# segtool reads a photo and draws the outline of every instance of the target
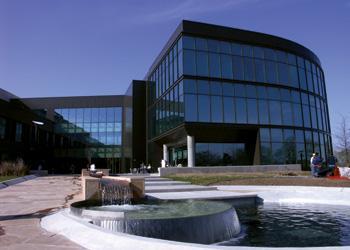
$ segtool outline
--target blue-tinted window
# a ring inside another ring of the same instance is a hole
[[[92,122],[98,122],[99,120],[99,115],[98,117],[99,112],[98,108],[92,108],[91,110],[92,118]]]
[[[281,100],[287,101],[291,101],[291,99],[290,90],[286,89],[281,89],[280,92],[281,96]]]
[[[182,39],[182,45],[184,49],[195,49],[195,41],[193,37],[183,36]]]
[[[182,74],[183,76],[183,52],[179,52],[178,57],[178,72],[179,78]]]
[[[242,47],[243,49],[243,56],[248,57],[252,57],[253,55],[253,50],[251,46],[247,45],[243,45]]]
[[[259,117],[259,123],[262,124],[269,124],[269,114],[268,105],[268,101],[264,100],[260,100],[258,101]]]
[[[213,80],[210,84],[210,93],[213,95],[222,95],[222,89],[221,82],[213,82]]]
[[[288,62],[287,61],[287,53],[282,51],[278,51],[278,50],[276,51],[277,61],[284,63]]]
[[[278,66],[278,70],[279,82],[282,83],[287,84],[288,86],[289,80],[289,74],[288,76],[289,72],[288,65],[287,65],[283,63],[279,63],[277,64]]]
[[[306,73],[307,79],[308,89],[309,91],[314,92],[314,87],[313,82],[312,75],[310,71],[307,71],[307,75]]]
[[[292,65],[297,65],[296,56],[293,54],[288,53],[288,63]]]
[[[184,82],[183,88],[184,86],[184,92],[187,93],[196,93],[196,81],[194,80],[188,79],[186,79],[182,82]]]
[[[265,64],[263,60],[255,59],[255,80],[259,82],[265,82]]]
[[[270,134],[270,129],[266,128],[261,128],[259,129],[260,135],[260,140],[263,142],[267,142],[271,141]]]
[[[211,96],[211,121],[214,122],[223,122],[222,102],[222,97],[220,96]]]
[[[241,56],[242,54],[242,48],[241,44],[233,43],[231,45],[232,54],[234,55]]]
[[[253,59],[249,58],[244,58],[244,76],[245,80],[249,81],[253,81],[254,79],[254,70]]]
[[[209,94],[209,82],[204,80],[198,80],[197,83],[198,93],[201,94]]]
[[[301,68],[298,68],[298,73],[299,77],[300,87],[305,90],[307,90],[307,83],[306,79],[305,70]]]
[[[271,141],[276,142],[282,142],[283,140],[283,138],[282,129],[271,129]]]
[[[264,48],[264,58],[270,60],[276,60],[276,58],[275,51],[271,49],[267,48]]]
[[[312,107],[310,107],[310,111],[312,124],[312,128],[318,129],[316,128],[318,128],[317,119],[317,113],[316,108]]]
[[[185,120],[188,121],[197,121],[197,96],[195,95],[190,94],[186,94],[185,97]]]
[[[235,114],[234,103],[234,99],[230,97],[225,97],[223,98],[224,104],[224,122],[227,123],[234,123],[235,121]]]
[[[237,123],[247,123],[247,114],[246,99],[244,98],[236,98],[236,106],[235,104],[236,112],[236,119]]]
[[[270,88],[266,88],[268,89],[268,93],[269,99],[272,99],[279,100],[281,96],[280,95],[280,89],[278,88],[268,87]]]
[[[261,98],[267,99],[268,98],[267,91],[266,87],[262,86],[257,86],[257,89],[258,97]]]
[[[246,97],[246,85],[242,84],[235,84],[235,95],[239,97]]]
[[[247,99],[247,103],[248,117],[248,123],[253,124],[257,124],[258,122],[258,118],[257,103],[256,99]]]
[[[297,63],[298,67],[303,68],[305,68],[304,59],[300,57],[297,57]]]
[[[279,101],[269,101],[269,106],[270,120],[271,124],[276,125],[282,125],[281,109],[281,105]]]
[[[212,52],[218,52],[216,53],[220,52],[220,42],[216,40],[214,40],[208,39],[208,50]]]
[[[270,61],[266,61],[265,63],[266,77],[266,81],[269,83],[276,83],[277,79],[276,63]]]
[[[220,44],[220,51],[221,53],[225,53],[230,54],[231,52],[231,44],[228,42],[221,41]]]
[[[213,77],[219,78],[221,77],[220,62],[220,56],[219,54],[211,53],[209,55],[209,66],[210,76]]]
[[[196,67],[195,52],[193,51],[188,50],[184,50],[184,70],[183,68],[184,74],[191,75],[196,75]]]
[[[244,80],[244,70],[242,57],[237,56],[233,56],[233,71],[234,79],[237,80]]]
[[[246,96],[250,98],[256,98],[256,86],[252,85],[246,85]]]
[[[311,122],[310,113],[309,106],[305,105],[302,105],[303,110],[303,114],[304,126],[307,127],[311,127]]]
[[[197,75],[200,76],[209,76],[208,60],[208,56],[207,52],[202,52],[198,51],[200,52],[196,52],[196,59]]]
[[[293,104],[293,108],[294,120],[294,125],[297,126],[303,126],[303,122],[302,115],[301,105],[299,104]]]
[[[209,96],[205,95],[198,95],[198,121],[201,122],[210,122],[210,100]]]
[[[221,70],[222,78],[231,79],[233,78],[232,65],[232,57],[229,55],[221,55]]]
[[[299,142],[304,143],[304,132],[301,130],[295,130],[295,134],[296,142]]]
[[[289,82],[291,86],[298,88],[299,86],[298,74],[297,67],[289,65]]]
[[[222,85],[223,91],[223,95],[228,96],[234,96],[234,84],[230,83],[227,83],[225,81]]]
[[[199,50],[206,50],[208,49],[207,44],[207,40],[202,38],[196,38],[196,49]]]
[[[254,53],[254,57],[257,58],[263,59],[264,57],[264,51],[262,47],[254,47],[253,49]]]
[[[290,102],[282,102],[282,113],[283,121],[283,125],[286,125],[293,126],[293,114],[292,107]]]

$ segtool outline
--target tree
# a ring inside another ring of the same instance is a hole
[[[336,142],[335,147],[336,145],[336,152],[340,164],[344,164],[349,167],[350,163],[350,134],[349,125],[346,117],[342,115],[341,118],[340,123],[337,130],[337,133],[335,134]]]

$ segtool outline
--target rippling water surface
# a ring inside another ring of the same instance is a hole
[[[287,205],[273,204],[265,204],[255,208],[236,208],[241,224],[242,232],[238,237],[226,242],[220,243],[220,245],[241,246],[276,247],[306,247],[329,246],[350,246],[350,208],[346,206],[316,205],[304,204]]]

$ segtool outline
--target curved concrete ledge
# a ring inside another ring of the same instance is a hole
[[[16,185],[17,184],[25,181],[30,180],[37,178],[37,176],[35,175],[28,175],[20,177],[13,179],[11,179],[6,181],[0,182],[0,189],[5,188],[12,185]]]
[[[43,218],[41,222],[41,226],[50,232],[62,235],[74,242],[88,249],[112,249],[135,250],[163,250],[181,249],[186,250],[209,249],[225,249],[229,250],[234,249],[242,250],[253,249],[268,249],[275,250],[279,248],[254,247],[224,246],[193,244],[148,238],[120,233],[113,233],[97,226],[91,224],[87,221],[79,220],[68,214],[67,210],[65,210]],[[285,186],[218,186],[219,190],[230,192],[249,194],[249,193],[256,194],[266,202],[292,203],[296,203],[300,202],[305,203],[340,205],[350,205],[350,188],[313,187]],[[335,249],[350,249],[350,246],[332,247],[319,247],[307,248],[316,250]],[[305,248],[287,248],[290,249],[297,249],[304,250]]]
[[[247,194],[252,193],[256,194],[265,201],[264,203],[272,202],[283,203],[305,203],[337,205],[343,205],[350,206],[350,188],[324,187],[296,186],[216,186],[219,190],[223,191],[239,193],[239,192]]]

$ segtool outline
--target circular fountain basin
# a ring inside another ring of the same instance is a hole
[[[90,219],[92,223],[106,229],[116,232],[126,233],[140,236],[193,243],[210,244],[228,240],[240,233],[240,224],[235,209],[229,204],[222,202],[198,200],[189,200],[187,201],[146,201],[141,204],[129,205],[113,205],[103,206],[97,202],[90,201],[76,202],[71,205],[71,213],[77,216]]]

